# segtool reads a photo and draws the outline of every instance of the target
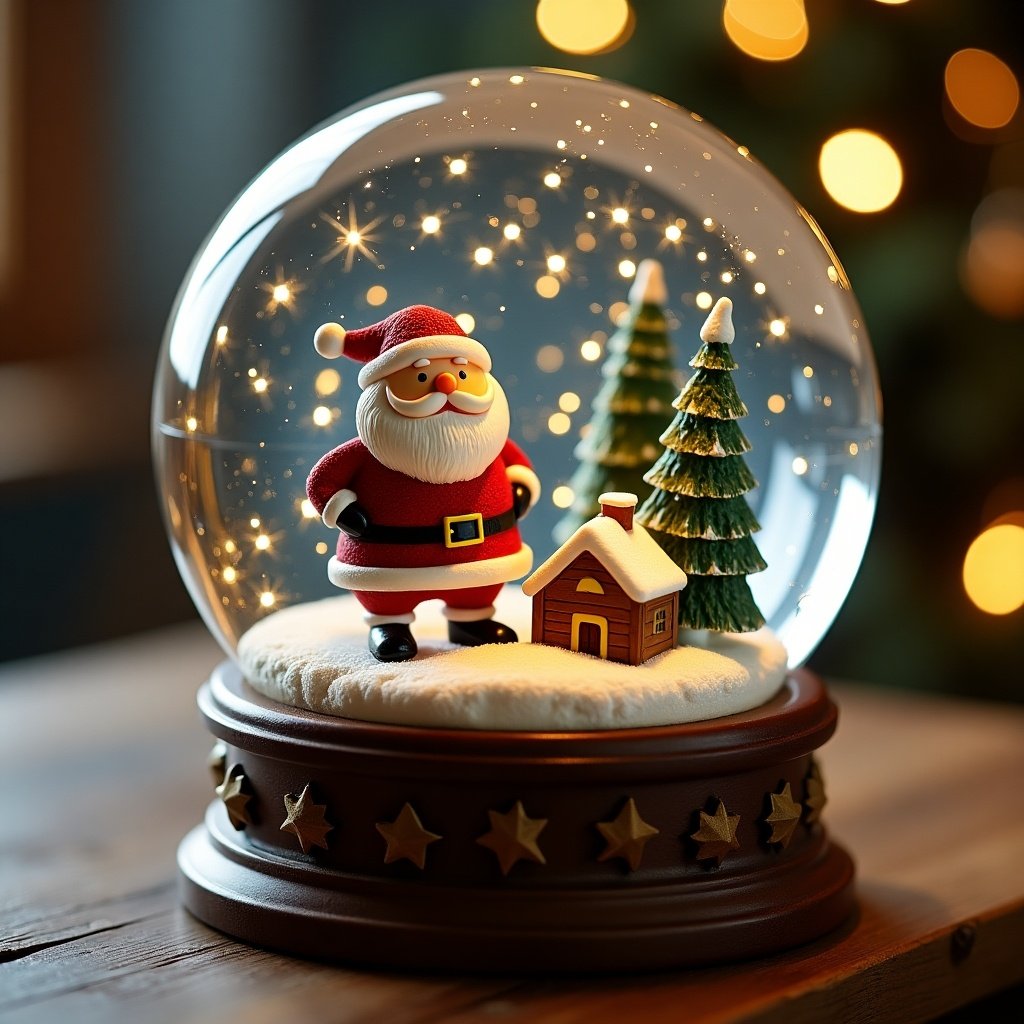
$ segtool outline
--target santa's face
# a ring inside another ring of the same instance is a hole
[[[411,477],[431,483],[448,483],[469,480],[481,475],[501,452],[508,437],[510,418],[506,396],[497,381],[481,368],[461,358],[421,359],[368,386],[357,403],[356,416],[358,434],[373,456],[386,466]]]

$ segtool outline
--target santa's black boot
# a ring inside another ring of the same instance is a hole
[[[375,625],[370,628],[368,642],[369,652],[380,662],[399,662],[409,660],[415,657],[418,651],[417,645],[412,635],[408,623],[386,623],[379,625]]]
[[[509,627],[491,618],[472,621],[460,621],[448,620],[448,638],[453,643],[466,646],[475,646],[485,644],[508,643],[515,643],[518,639],[517,634]]]

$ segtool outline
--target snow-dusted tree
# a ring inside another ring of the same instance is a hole
[[[680,624],[687,628],[732,632],[752,631],[764,625],[764,618],[753,599],[746,576],[767,567],[751,535],[760,528],[744,496],[757,483],[742,457],[751,448],[737,421],[748,412],[738,394],[731,374],[738,366],[729,349],[734,339],[731,299],[720,298],[700,331],[702,346],[689,364],[696,369],[673,404],[678,413],[661,438],[665,451],[643,478],[655,488],[635,516],[689,577],[680,598]]]
[[[629,293],[630,309],[606,345],[608,355],[600,371],[605,379],[592,403],[592,419],[574,453],[581,463],[569,482],[575,496],[572,506],[553,530],[556,541],[562,544],[576,529],[599,513],[598,495],[611,491],[636,493],[641,501],[651,490],[644,482],[644,472],[657,455],[659,436],[669,415],[678,386],[663,304],[668,300],[661,266],[655,259],[641,261]]]

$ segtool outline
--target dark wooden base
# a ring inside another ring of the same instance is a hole
[[[816,939],[843,923],[854,909],[852,861],[815,819],[820,806],[811,755],[834,731],[836,710],[817,678],[803,670],[794,672],[777,698],[748,713],[685,726],[583,733],[500,733],[392,727],[318,715],[273,703],[250,690],[233,665],[224,664],[200,693],[200,706],[210,730],[227,745],[226,765],[242,775],[248,821],[232,823],[220,798],[178,850],[184,905],[205,923],[251,943],[310,957],[384,966],[495,972],[636,971],[737,960],[766,954]],[[544,861],[518,859],[504,875],[494,852],[476,841],[491,829],[490,811],[505,815],[519,801],[529,818],[548,820],[535,841]],[[284,794],[299,794],[306,785],[332,825],[326,848],[302,853],[295,835],[279,828],[286,816]],[[375,825],[393,821],[408,802],[427,830],[443,837],[427,846],[423,868],[407,858],[385,863],[387,844]],[[647,841],[634,871],[623,856],[602,859],[609,846],[596,824],[614,820],[631,797],[643,821],[660,830]],[[693,835],[720,804],[740,819],[734,834],[739,847],[725,852],[720,864]],[[786,783],[801,815],[786,844],[770,841],[779,828],[766,820]]]

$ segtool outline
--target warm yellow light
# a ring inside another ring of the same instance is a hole
[[[252,388],[258,393],[263,393],[267,391],[269,383],[266,379],[267,378],[259,377],[253,381]]]
[[[547,257],[547,268],[553,273],[562,273],[566,268],[566,259],[561,254],[553,254]]]
[[[358,247],[363,240],[361,232],[357,229],[354,229],[349,231],[346,237],[346,244],[352,247]]]
[[[547,299],[551,299],[558,295],[561,285],[556,277],[549,275],[544,275],[537,279],[535,283],[535,290],[540,297]]]
[[[808,365],[804,365],[802,372],[804,377],[808,379],[812,378],[814,374],[813,366]]]
[[[536,22],[542,37],[551,45],[566,52],[576,54],[592,54],[609,50],[624,42],[628,36],[632,12],[627,0],[540,0],[536,9]]]
[[[619,301],[611,304],[608,308],[608,315],[609,319],[614,325],[618,326],[623,319],[628,313],[630,309],[630,303],[623,301]]]
[[[618,265],[618,273],[624,278],[630,278],[634,276],[636,272],[636,264],[630,260],[622,260]]]
[[[322,555],[327,553],[329,549],[328,543],[322,541],[316,542],[315,549],[316,553]]]
[[[453,158],[449,164],[449,169],[452,175],[460,175],[465,174],[468,168],[468,164],[466,160],[462,158]]]
[[[548,421],[548,428],[552,434],[559,435],[563,435],[568,432],[571,427],[571,421],[569,416],[561,412],[550,414]]]
[[[961,277],[965,289],[975,304],[988,313],[1001,319],[1014,320],[1024,315],[1024,218],[1019,210],[1009,209],[1002,213],[996,205],[990,215],[986,208],[984,216],[975,215],[977,225],[973,231],[961,265]],[[985,204],[990,208],[994,205],[989,201],[1000,199],[1004,193],[994,193]]]
[[[721,281],[726,284],[732,283],[734,277],[733,273],[729,271],[724,271],[720,276]]]
[[[561,411],[568,413],[574,413],[580,408],[581,404],[580,396],[574,392],[566,392],[560,395],[558,404]]]
[[[629,211],[622,207],[617,207],[611,210],[611,218],[614,223],[623,225],[629,222]]]
[[[743,254],[744,258],[746,262],[751,263],[755,262],[757,258],[756,253],[750,250],[745,250]]]
[[[197,429],[198,423],[197,418],[193,416],[189,416],[186,420],[186,427],[189,432],[193,432]]]
[[[728,37],[739,50],[754,58],[767,61],[781,61],[794,57],[804,49],[810,35],[803,0],[727,0],[723,12],[723,26]]]
[[[850,442],[848,446],[848,452],[851,457],[855,457],[859,452],[859,446],[857,442]]]
[[[573,503],[575,496],[573,489],[567,485],[559,485],[554,488],[551,495],[551,500],[555,507],[562,509],[569,508]]]
[[[695,295],[695,303],[698,309],[707,310],[711,308],[713,301],[712,296],[707,291],[701,291]]]
[[[681,240],[683,235],[681,228],[678,225],[672,224],[666,227],[664,233],[666,239],[671,242],[677,242]]]
[[[272,296],[275,302],[283,304],[287,303],[291,298],[291,290],[288,284],[277,284],[272,291]]]
[[[538,367],[542,372],[549,373],[557,372],[562,366],[564,361],[564,354],[561,348],[555,345],[544,345],[538,351],[536,357],[536,363]]]
[[[775,414],[780,414],[786,409],[786,400],[782,395],[775,393],[768,397],[767,404],[769,411]]]
[[[971,544],[965,556],[963,567],[963,583],[969,598],[981,610],[994,615],[1009,614],[1024,605],[1024,528],[1014,523],[1001,523],[985,529]]]
[[[317,393],[322,396],[326,396],[335,393],[339,388],[341,384],[341,376],[339,372],[333,368],[329,368],[319,372],[315,380],[314,386]]]
[[[253,529],[257,529],[261,526],[261,521],[258,517],[254,517],[250,519],[250,525]]]
[[[467,335],[471,335],[475,328],[476,324],[475,318],[468,312],[457,313],[454,318],[460,327]]]
[[[756,295],[764,295],[766,291],[766,285],[762,282],[759,281],[754,283],[753,289]]]
[[[318,406],[313,410],[312,417],[314,424],[321,427],[325,427],[330,425],[333,419],[332,411],[327,406]]]
[[[504,226],[503,234],[506,239],[512,241],[517,240],[521,235],[521,226],[515,223],[509,223]]]
[[[1021,97],[1017,79],[1010,67],[992,53],[977,48],[967,48],[954,53],[947,63],[944,74],[945,89],[949,101],[960,116],[975,126],[986,129],[998,129],[1008,124],[1016,112]]]
[[[796,456],[792,461],[792,469],[793,473],[799,476],[805,475],[809,469],[809,465],[806,459],[800,456]]]
[[[592,252],[596,247],[596,238],[590,232],[580,232],[576,238],[576,247],[582,252]]]
[[[317,520],[321,518],[314,505],[307,497],[301,500],[301,511],[304,518],[312,520]]]
[[[233,540],[229,539],[224,542],[224,549],[227,553],[232,554],[237,551],[237,545]]]
[[[265,551],[269,549],[271,545],[271,540],[269,536],[265,534],[258,534],[254,541],[254,545],[257,550]]]
[[[823,144],[819,158],[819,173],[825,188],[837,203],[856,212],[865,213],[881,211],[891,205],[900,193],[903,178],[901,162],[894,148],[878,134],[862,129],[850,129],[834,135]]]
[[[228,566],[223,569],[221,576],[224,582],[230,584],[237,582],[238,576],[236,569],[232,566]]]
[[[486,266],[492,262],[494,255],[492,250],[487,247],[480,247],[475,250],[473,258],[476,263],[481,266]]]
[[[366,300],[369,305],[375,307],[383,305],[387,301],[388,295],[388,291],[383,285],[374,285],[369,288],[366,293]]]
[[[276,600],[275,595],[267,590],[261,593],[259,598],[261,606],[265,608],[270,608],[275,604]]]
[[[435,215],[429,215],[424,217],[421,223],[421,230],[426,234],[435,234],[440,230],[441,224],[440,218]]]
[[[562,180],[560,176],[557,172],[549,172],[543,176],[543,184],[551,189],[558,188],[561,184]]]
[[[580,347],[580,352],[581,356],[585,361],[592,362],[596,361],[601,357],[602,351],[601,343],[593,339],[583,341]]]
[[[217,344],[222,345],[226,343],[228,336],[228,328],[225,324],[218,327],[216,334],[216,340]]]
[[[777,338],[782,338],[786,336],[788,330],[788,326],[786,320],[781,318],[774,318],[769,323],[768,328],[771,335]]]

